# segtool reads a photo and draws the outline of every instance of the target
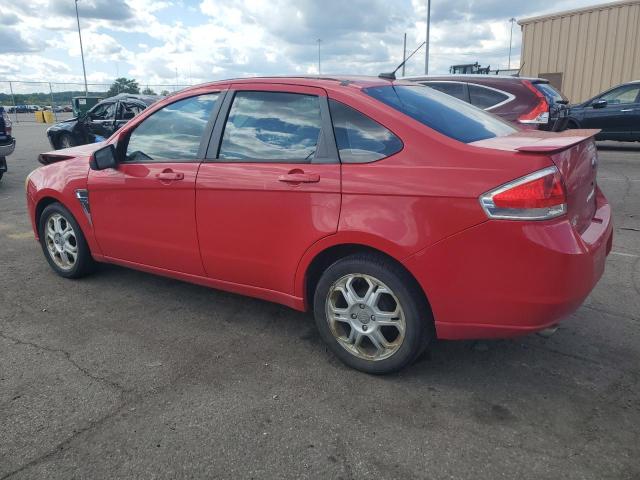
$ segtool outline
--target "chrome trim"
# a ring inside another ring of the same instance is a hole
[[[556,166],[551,166],[524,176],[503,185],[480,196],[479,201],[488,218],[493,219],[518,220],[546,220],[558,217],[567,213],[567,207],[566,203],[551,207],[543,208],[517,209],[511,209],[496,207],[493,201],[494,196],[519,185],[553,174],[560,173]],[[527,217],[526,212],[530,213]]]
[[[88,190],[84,189],[75,189],[75,195],[82,207],[85,214],[91,223],[91,217],[89,201]]]

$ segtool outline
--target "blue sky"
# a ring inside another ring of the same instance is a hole
[[[188,84],[237,76],[317,73],[317,38],[321,39],[322,74],[348,73],[373,74],[392,69],[402,59],[402,33],[407,32],[409,51],[425,40],[425,0],[159,0],[78,0],[89,82],[108,83],[118,76],[134,77],[142,84]],[[28,80],[70,82],[83,81],[73,0],[9,0],[0,13],[0,80]],[[451,64],[478,62],[506,69],[508,60],[510,17],[520,18],[600,3],[592,0],[560,0],[553,2],[528,0],[432,0],[431,73],[445,73]],[[424,53],[419,53],[407,64],[407,74],[421,74],[424,69]],[[519,66],[520,28],[514,25],[512,65]]]

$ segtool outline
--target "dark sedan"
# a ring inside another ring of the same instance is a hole
[[[101,101],[85,114],[53,125],[46,131],[50,143],[54,149],[68,148],[73,146],[99,142],[109,138],[113,133],[138,114],[161,97],[155,96],[124,94],[120,94]]]
[[[601,140],[632,141],[640,141],[640,80],[620,85],[597,95],[583,103],[570,107],[569,128],[597,128],[602,130],[595,138]]]

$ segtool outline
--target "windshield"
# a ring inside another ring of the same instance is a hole
[[[363,89],[365,93],[450,138],[466,143],[507,135],[518,131],[514,127],[497,117],[456,98],[424,86],[388,85],[389,86],[371,87]]]

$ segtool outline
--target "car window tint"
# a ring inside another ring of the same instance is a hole
[[[113,119],[115,115],[116,105],[115,103],[104,103],[96,106],[91,112],[91,118],[97,120],[104,120]]]
[[[562,102],[565,100],[560,92],[553,87],[553,86],[548,83],[533,83],[534,87],[544,95],[547,101],[551,104],[558,102]]]
[[[459,99],[462,100],[467,101],[466,95],[465,93],[464,84],[459,82],[424,82],[423,85],[430,87]]]
[[[404,148],[401,140],[386,128],[354,109],[337,101],[329,99],[329,103],[335,136],[340,158],[343,163],[363,163],[372,162],[392,155]]]
[[[608,104],[626,104],[635,103],[637,100],[638,94],[640,90],[640,85],[628,85],[615,89],[599,98],[603,100],[606,100]]]
[[[155,112],[136,127],[129,137],[126,155],[127,161],[140,161],[144,162],[174,160],[182,161],[195,160],[199,149],[201,138],[218,97],[218,93],[213,93],[184,99],[171,104]]]
[[[471,103],[479,108],[486,109],[494,106],[508,99],[508,95],[501,92],[476,85],[468,84],[470,99]]]
[[[318,96],[280,92],[241,91],[236,93],[227,119],[218,158],[230,161],[250,161],[302,163],[310,162],[314,155],[319,139],[321,128],[320,102]]]
[[[365,93],[434,130],[455,140],[467,143],[490,138],[507,135],[517,131],[514,127],[499,118],[469,104],[433,89],[422,86],[394,85],[371,87],[363,89]]]

